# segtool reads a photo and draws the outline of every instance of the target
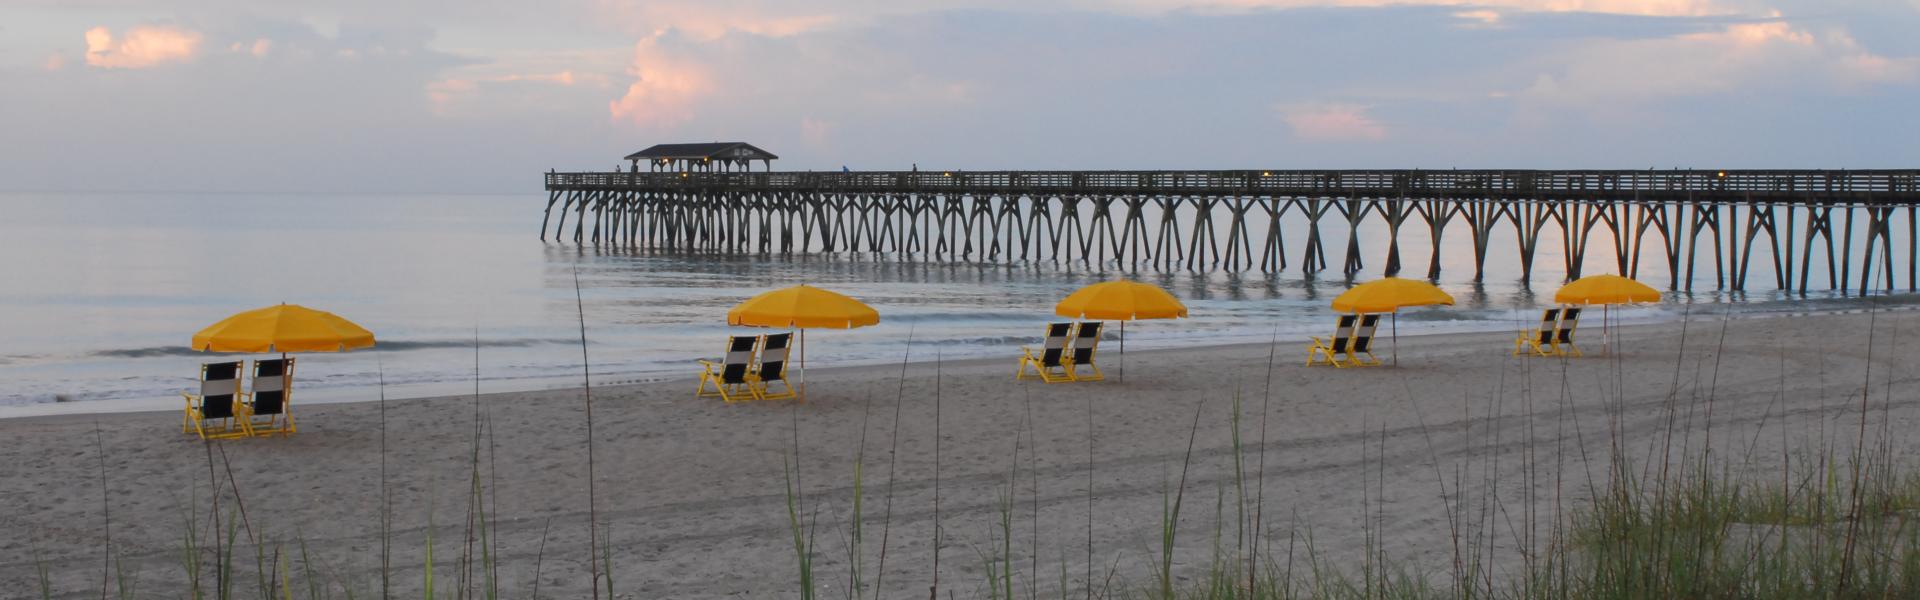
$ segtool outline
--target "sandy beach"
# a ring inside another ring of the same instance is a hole
[[[38,588],[43,565],[56,598],[97,597],[107,577],[107,547],[140,596],[181,597],[190,589],[182,552],[189,527],[213,556],[217,486],[219,521],[238,527],[237,589],[255,590],[256,538],[304,590],[308,571],[333,589],[379,590],[383,462],[392,522],[393,590],[416,596],[425,583],[427,540],[432,538],[435,587],[457,587],[468,535],[476,469],[506,597],[539,596],[574,599],[589,596],[589,513],[610,540],[611,584],[621,598],[799,597],[784,464],[795,461],[803,517],[815,523],[816,581],[822,594],[845,595],[857,458],[863,457],[863,579],[884,597],[924,597],[932,584],[959,597],[985,596],[985,559],[1001,549],[1000,501],[1011,489],[1012,554],[1017,586],[1080,589],[1087,572],[1090,519],[1094,586],[1113,590],[1147,584],[1160,542],[1161,513],[1191,451],[1174,569],[1192,577],[1220,544],[1235,545],[1235,484],[1241,480],[1250,513],[1258,490],[1268,552],[1305,561],[1309,531],[1316,559],[1359,569],[1373,536],[1376,550],[1431,577],[1444,577],[1461,544],[1491,548],[1493,575],[1515,577],[1556,516],[1576,511],[1606,474],[1609,449],[1620,449],[1648,468],[1706,451],[1740,475],[1778,478],[1785,455],[1851,450],[1865,389],[1873,429],[1909,430],[1917,424],[1914,345],[1920,313],[1893,311],[1724,320],[1697,312],[1691,321],[1619,328],[1604,358],[1596,319],[1582,333],[1587,359],[1511,358],[1512,332],[1402,337],[1396,366],[1371,369],[1304,368],[1304,341],[1132,353],[1122,382],[1117,344],[1102,345],[1106,382],[1052,385],[1013,379],[1015,348],[1005,359],[934,363],[935,348],[916,345],[907,365],[811,371],[807,403],[695,400],[692,362],[683,381],[593,389],[593,502],[589,505],[586,404],[579,390],[298,406],[299,435],[205,444],[181,432],[176,412],[0,420],[0,588],[16,598]],[[1234,397],[1241,402],[1242,479],[1235,479]],[[1895,439],[1895,457],[1912,457],[1920,440]],[[476,421],[488,425],[474,459]]]

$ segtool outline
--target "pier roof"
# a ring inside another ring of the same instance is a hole
[[[658,144],[626,156],[625,160],[701,160],[705,159],[718,160],[767,160],[778,159],[776,155],[744,142],[715,142],[711,143],[692,143]]]

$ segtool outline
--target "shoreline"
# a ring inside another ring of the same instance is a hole
[[[16,405],[0,405],[0,422],[12,421],[178,412],[182,401],[178,396],[157,398],[124,398]],[[1891,297],[1901,299],[1887,306],[1836,308],[1816,308],[1811,310],[1735,313],[1728,315],[1733,320],[1758,320],[1815,316],[1843,316],[1870,312],[1895,313],[1920,310],[1920,294],[1898,294]],[[512,394],[578,391],[581,387],[572,383],[554,383],[566,377],[532,377],[496,380],[495,389],[480,391],[482,397]],[[696,381],[697,356],[687,359],[688,369],[677,373],[664,371],[630,374],[614,383],[595,383],[594,390],[617,390],[634,387]],[[378,387],[346,386],[311,391],[296,400],[296,405],[315,406],[381,402],[363,396],[380,393]],[[402,390],[386,400],[410,402],[473,397],[472,393],[446,393],[440,390],[472,385],[470,380],[388,386],[387,391]],[[1517,335],[1517,329],[1472,328],[1467,330],[1409,333],[1398,336],[1403,344],[1414,341],[1424,347],[1433,339],[1464,339],[1495,335]],[[1148,355],[1268,347],[1267,343],[1235,342],[1147,348],[1132,353]],[[1645,319],[1611,328],[1623,334],[1658,328],[1683,321],[1684,314],[1659,312],[1669,318]],[[900,364],[898,360],[883,362],[840,363],[812,370],[820,374],[854,372]],[[970,365],[1016,360],[1020,346],[1012,344],[1003,358],[976,357],[946,360],[947,364]],[[1592,342],[1591,336],[1599,336],[1598,321],[1584,318],[1580,332],[1583,344]],[[1376,344],[1391,353],[1391,328],[1384,323],[1377,333]],[[1110,337],[1102,342],[1101,356],[1111,360],[1118,355],[1116,342]],[[1282,335],[1278,346],[1304,345],[1310,342],[1304,336],[1294,340]],[[909,363],[916,366],[932,365],[934,360],[916,357]],[[1696,317],[1719,319],[1718,313],[1695,313]],[[407,394],[408,388],[432,390]],[[1502,326],[1510,327],[1516,323],[1500,322]],[[914,349],[926,352],[917,342]],[[1710,308],[1719,304],[1694,305]]]
[[[57,422],[67,418],[95,418],[125,415],[132,416],[179,412],[182,400],[176,396],[171,398],[115,399],[13,406],[0,406],[0,423],[27,420]],[[682,375],[592,385],[595,391],[618,392],[651,386],[686,384],[697,385],[698,362],[692,357]],[[1160,356],[1202,352],[1226,352],[1268,348],[1270,343],[1220,343],[1130,351],[1130,355]],[[1401,346],[1416,344],[1422,348],[1439,344],[1433,340],[1473,339],[1484,344],[1486,336],[1515,334],[1484,330],[1405,334],[1398,336]],[[530,387],[488,390],[483,387],[479,395],[482,399],[530,393],[580,393],[579,385],[535,386]],[[809,375],[819,377],[871,371],[901,364],[898,360],[888,363],[839,364],[809,369]],[[960,368],[978,367],[1000,363],[1015,364],[1021,346],[1010,346],[1008,355],[1001,358],[978,357],[940,360],[944,365]],[[1118,374],[1118,343],[1111,339],[1103,339],[1098,356],[1110,378]],[[454,394],[435,393],[422,395],[398,395],[387,398],[388,402],[442,401],[475,398],[474,393]],[[378,404],[380,399],[329,399],[314,400],[296,396],[295,407]],[[1384,323],[1377,332],[1375,341],[1376,355],[1388,361],[1393,337]],[[1283,337],[1276,344],[1276,364],[1285,363],[1278,357],[1291,347],[1303,356],[1310,339],[1291,340]],[[100,406],[99,410],[29,414],[12,414],[36,407],[55,407],[63,404],[77,408]],[[937,361],[916,356],[906,363],[915,369],[933,367]],[[1663,322],[1617,326],[1616,332],[1659,327]],[[170,408],[146,406],[159,403],[172,403]],[[536,382],[545,379],[505,380]],[[1582,336],[1589,334],[1583,322]],[[351,392],[361,388],[342,388]],[[1764,318],[1758,314],[1747,318]],[[1033,343],[1042,341],[1037,335]],[[445,386],[461,385],[448,382]],[[916,342],[915,350],[922,350]]]

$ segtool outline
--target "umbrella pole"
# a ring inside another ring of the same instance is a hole
[[[806,372],[805,351],[806,347],[804,334],[805,328],[799,329],[801,375],[800,380],[800,386],[795,399],[804,402],[805,387],[806,381]]]
[[[1393,364],[1397,367],[1397,312],[1391,313],[1390,324],[1393,343],[1392,351]]]
[[[1125,328],[1126,320],[1120,321],[1120,344],[1121,354],[1120,371],[1118,381],[1124,383],[1124,374],[1126,361],[1125,344]]]

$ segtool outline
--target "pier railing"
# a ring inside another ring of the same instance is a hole
[[[1920,203],[1920,170],[1674,170],[1664,171],[1597,170],[1312,170],[1144,171],[907,171],[707,173],[611,172],[548,172],[544,179],[548,190],[723,188],[744,191],[799,190],[892,193],[928,192],[933,193],[1176,193],[1192,195],[1348,196],[1382,198],[1444,195],[1462,197],[1541,199],[1633,195],[1648,199],[1692,199],[1704,201],[1776,201],[1788,198],[1826,202],[1905,205]]]

